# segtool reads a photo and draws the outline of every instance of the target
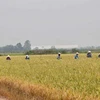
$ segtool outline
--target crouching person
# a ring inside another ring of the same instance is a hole
[[[57,59],[61,59],[61,53],[58,53]]]
[[[30,59],[29,55],[26,55],[25,59]]]
[[[6,60],[11,60],[11,57],[8,55],[6,58]]]
[[[79,57],[79,53],[77,51],[74,57],[76,59],[80,58]]]
[[[91,51],[88,51],[87,53],[87,57],[90,58],[92,57],[92,55]]]
[[[98,55],[98,58],[100,58],[100,52]]]

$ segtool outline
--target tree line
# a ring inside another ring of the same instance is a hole
[[[0,48],[0,53],[20,53],[29,54],[33,54],[33,55],[37,54],[41,55],[42,54],[57,54],[59,52],[63,54],[74,53],[78,52],[81,53],[87,53],[88,50],[91,50],[89,51],[100,53],[100,46],[96,47],[92,46],[88,47],[75,48],[69,49],[65,48],[67,49],[57,49],[53,46],[52,45],[50,49],[39,49],[37,46],[36,48],[32,50],[31,48],[31,44],[29,40],[27,40],[25,41],[23,47],[21,43],[17,43],[16,45],[8,45],[1,47]]]
[[[58,49],[54,48],[48,49],[41,49],[35,48],[37,49],[27,51],[25,54],[30,54],[34,55],[39,54],[39,55],[44,54],[56,54],[60,52],[60,53],[65,54],[76,53],[77,52],[82,53],[86,53],[90,50],[92,52],[96,53],[100,53],[100,47],[82,47],[84,48],[79,48],[65,49]]]
[[[0,48],[0,53],[19,53],[26,52],[30,50],[31,50],[31,44],[29,40],[26,40],[23,46],[22,45],[21,43],[17,43],[14,47],[14,45],[8,45],[1,47]]]

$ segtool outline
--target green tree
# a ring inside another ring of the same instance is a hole
[[[73,48],[72,50],[72,54],[73,53],[79,52],[79,50],[75,48]]]
[[[19,52],[23,51],[23,48],[21,43],[17,43],[15,47],[17,49],[15,50]]]
[[[26,40],[23,47],[24,51],[28,51],[31,50],[31,44],[29,40]]]

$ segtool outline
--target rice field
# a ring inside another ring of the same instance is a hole
[[[5,56],[0,56],[0,77],[2,78],[6,78],[11,79],[16,82],[18,80],[28,84],[43,86],[43,87],[51,89],[51,88],[57,90],[57,91],[61,91],[67,94],[67,93],[74,97],[76,97],[76,99],[67,99],[70,100],[92,100],[100,100],[100,60],[98,57],[97,59],[97,54],[93,54],[93,57],[91,58],[86,58],[86,54],[81,54],[79,55],[79,59],[74,59],[74,54],[65,54],[60,56],[63,58],[59,60],[56,59],[57,55],[32,55],[30,56],[30,60],[25,60],[25,56],[11,56],[11,59],[13,60],[7,61]],[[58,99],[61,100],[68,100],[66,99]],[[48,99],[42,99],[45,100],[50,100]],[[25,100],[27,99],[22,99]],[[40,100],[42,100],[41,98]]]

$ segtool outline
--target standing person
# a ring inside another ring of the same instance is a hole
[[[74,57],[76,59],[80,58],[79,57],[79,53],[77,51]]]
[[[92,57],[92,55],[91,51],[88,51],[87,53],[87,57],[90,58]]]
[[[11,60],[11,57],[8,55],[6,58],[6,60]]]

